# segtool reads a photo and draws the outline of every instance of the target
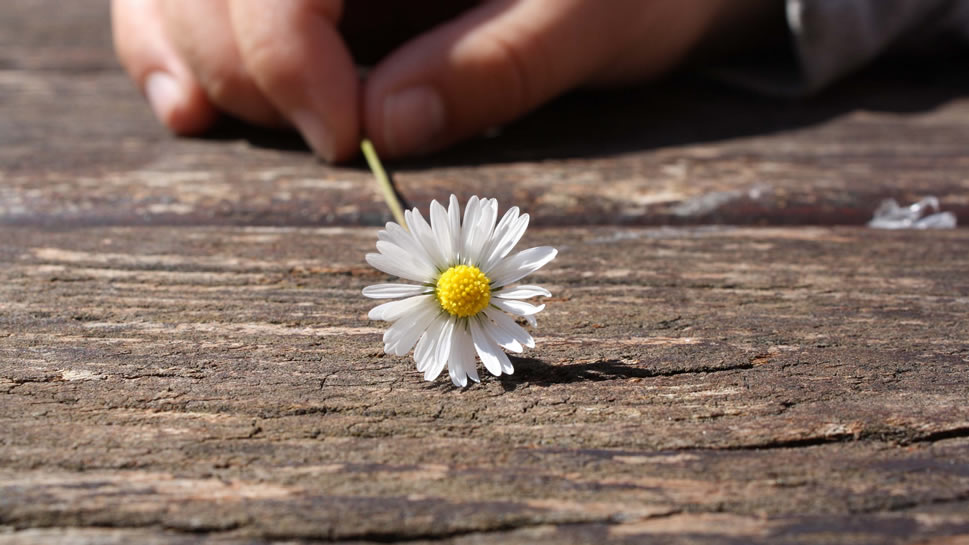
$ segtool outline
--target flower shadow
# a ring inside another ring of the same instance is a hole
[[[555,384],[567,384],[581,382],[636,378],[648,378],[670,374],[656,369],[631,365],[618,360],[602,360],[586,363],[566,365],[553,365],[537,358],[519,357],[511,356],[515,371],[513,375],[503,375],[498,379],[506,392],[514,391],[521,385],[547,386]]]
[[[515,372],[511,375],[492,376],[479,367],[479,373],[483,382],[497,381],[506,392],[515,391],[520,385],[543,386],[581,382],[636,378],[646,378],[680,373],[660,369],[639,367],[616,360],[602,360],[580,364],[564,365],[554,365],[536,358],[510,356]],[[462,390],[452,384],[444,371],[442,380],[425,383],[425,388],[437,390]],[[469,387],[474,385],[469,382]]]
[[[559,384],[668,377],[684,374],[725,372],[750,369],[754,367],[754,356],[742,351],[723,351],[714,346],[704,345],[702,349],[708,351],[707,357],[691,357],[685,362],[679,356],[683,355],[682,351],[652,360],[632,363],[614,359],[606,359],[572,364],[562,363],[552,364],[536,358],[509,356],[514,366],[514,374],[494,377],[479,367],[479,373],[483,383],[489,384],[494,380],[507,392],[513,392],[520,386],[534,386],[545,387]],[[437,390],[465,390],[453,386],[450,380],[439,380],[426,383],[425,388]]]

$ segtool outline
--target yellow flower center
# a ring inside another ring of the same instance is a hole
[[[475,315],[486,308],[490,300],[490,280],[481,270],[474,266],[466,265],[457,265],[446,270],[439,278],[436,285],[436,296],[442,308],[452,315],[460,317],[467,317]]]

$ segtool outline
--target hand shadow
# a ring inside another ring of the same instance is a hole
[[[895,59],[877,64],[837,84],[818,95],[802,99],[767,98],[694,75],[682,75],[658,83],[625,89],[576,92],[557,99],[488,136],[476,138],[445,151],[424,157],[392,162],[392,169],[403,171],[439,167],[583,157],[597,157],[695,143],[711,142],[801,128],[822,123],[835,117],[860,110],[906,113],[929,111],[957,97],[969,94],[969,72],[954,68],[957,59],[943,57],[930,62]],[[255,128],[227,118],[207,136],[222,140],[245,140],[257,147],[309,153],[309,149],[296,133]],[[358,160],[347,167],[366,169],[365,162]]]

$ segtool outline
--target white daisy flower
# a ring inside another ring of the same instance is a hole
[[[370,310],[369,319],[393,322],[383,337],[385,353],[403,356],[413,349],[417,368],[429,382],[437,378],[446,365],[453,383],[460,388],[466,386],[469,378],[478,383],[475,353],[492,375],[513,374],[513,367],[504,350],[520,353],[524,347],[534,348],[533,337],[508,315],[521,316],[534,326],[534,315],[544,309],[544,304],[536,306],[523,300],[552,294],[544,288],[533,285],[509,286],[542,267],[556,256],[557,250],[551,247],[535,247],[508,256],[526,230],[529,216],[512,207],[496,224],[498,205],[496,200],[473,197],[467,202],[462,221],[457,197],[452,195],[447,209],[436,201],[431,202],[430,225],[416,208],[404,213],[408,230],[391,221],[378,235],[377,253],[366,254],[366,261],[378,270],[418,284],[380,284],[364,287],[363,296],[379,299],[403,299],[382,304]]]

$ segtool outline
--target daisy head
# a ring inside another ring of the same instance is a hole
[[[552,295],[544,288],[533,285],[509,286],[545,265],[555,257],[558,251],[550,247],[535,247],[509,255],[524,233],[530,217],[513,207],[497,222],[497,200],[471,197],[462,216],[457,198],[452,195],[447,209],[436,201],[431,202],[429,224],[416,208],[404,213],[407,229],[392,221],[378,234],[377,253],[366,254],[366,261],[378,270],[411,282],[372,285],[364,288],[363,295],[377,299],[398,299],[377,306],[369,312],[370,319],[393,322],[383,336],[385,353],[403,356],[413,350],[417,368],[427,381],[436,379],[446,366],[452,381],[458,387],[466,386],[469,378],[478,383],[476,355],[492,375],[513,374],[513,366],[504,351],[522,352],[524,347],[534,348],[533,337],[509,315],[523,317],[531,325],[535,325],[535,315],[545,307],[524,301],[534,297]]]

